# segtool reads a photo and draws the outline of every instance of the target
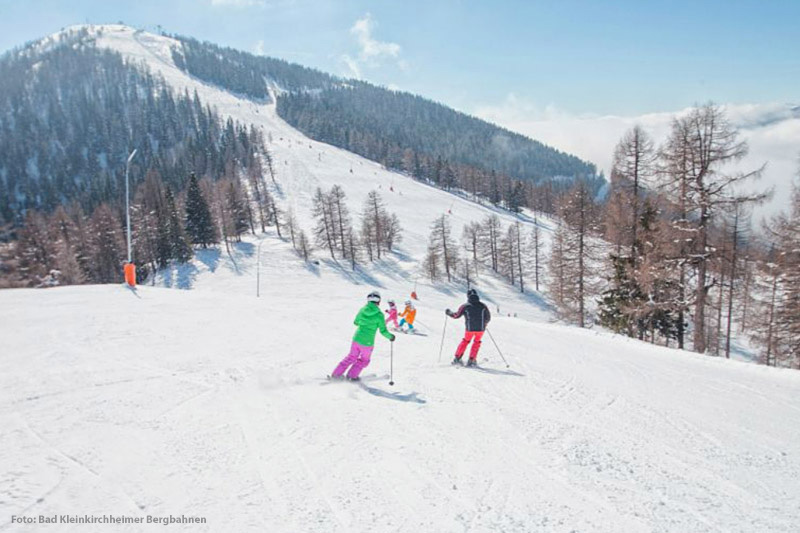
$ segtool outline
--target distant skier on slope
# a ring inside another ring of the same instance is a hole
[[[466,329],[464,337],[456,349],[455,357],[452,364],[462,365],[462,358],[466,350],[468,344],[472,341],[472,345],[467,366],[477,366],[477,355],[480,348],[482,336],[491,318],[490,312],[487,306],[481,302],[475,289],[469,289],[467,293],[468,300],[466,304],[461,305],[458,310],[454,313],[449,309],[445,310],[446,315],[452,318],[457,319],[464,315]]]
[[[346,357],[341,360],[331,375],[331,379],[343,379],[345,371],[347,371],[347,379],[358,381],[360,372],[369,364],[374,345],[376,332],[380,330],[381,334],[392,342],[395,340],[395,336],[387,330],[379,305],[381,297],[377,291],[373,291],[367,297],[368,303],[359,311],[353,323],[358,327],[353,337],[350,351]]]
[[[404,310],[400,314],[401,320],[399,324],[400,331],[406,331],[402,329],[404,325],[408,325],[408,332],[414,332],[414,325],[413,325],[416,315],[416,309],[410,300],[406,300]]]
[[[399,329],[398,320],[397,321],[398,315],[398,310],[393,300],[389,300],[388,303],[389,308],[385,312],[388,316],[385,321],[387,324],[392,323],[395,330]]]

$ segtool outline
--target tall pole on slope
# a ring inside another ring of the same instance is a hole
[[[129,193],[130,189],[129,182],[129,170],[131,162],[138,150],[134,149],[129,155],[126,162],[125,178],[126,190],[126,214],[127,236],[127,262],[124,271],[126,283],[131,287],[135,287],[136,283],[135,276],[135,266],[132,262],[131,230],[130,215],[130,202]]]
[[[127,263],[132,263],[131,232],[130,218],[129,183],[129,170],[131,162],[138,150],[134,149],[129,155],[127,159],[125,176],[126,186],[126,213],[127,235]]]

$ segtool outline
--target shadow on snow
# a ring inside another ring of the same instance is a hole
[[[374,387],[372,387],[362,382],[359,382],[359,386],[372,395],[379,397],[407,403],[412,403],[423,404],[428,403],[423,399],[418,397],[418,393],[414,392],[406,394],[403,394],[395,392],[390,392]]]
[[[504,370],[497,369],[478,366],[470,369],[476,371],[494,375],[500,375],[520,377],[524,377],[525,375],[510,369]]]

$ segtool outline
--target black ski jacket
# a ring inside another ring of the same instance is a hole
[[[468,302],[464,304],[454,313],[447,313],[451,317],[457,319],[463,315],[465,319],[467,331],[484,331],[491,319],[491,315],[487,306],[481,302],[477,296],[468,297]]]

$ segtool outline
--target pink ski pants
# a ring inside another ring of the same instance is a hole
[[[369,365],[374,346],[364,346],[354,341],[353,340],[349,354],[341,360],[333,372],[331,377],[340,377],[349,368],[347,375],[348,378],[354,378],[358,377],[362,370]]]

